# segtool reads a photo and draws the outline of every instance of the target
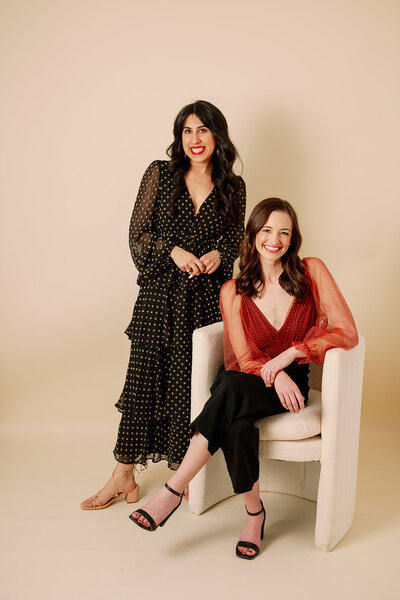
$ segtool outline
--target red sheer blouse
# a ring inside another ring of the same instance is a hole
[[[234,280],[227,281],[221,289],[220,304],[224,325],[224,361],[226,370],[235,370],[260,375],[260,369],[267,360],[276,356],[293,345],[305,355],[296,360],[300,363],[308,363],[312,361],[323,364],[325,354],[328,349],[335,347],[350,349],[358,343],[358,336],[353,317],[336,283],[324,263],[319,258],[307,258],[302,260],[306,266],[310,287],[300,304],[294,298],[282,327],[278,330],[273,327],[251,298],[241,296],[237,294]]]

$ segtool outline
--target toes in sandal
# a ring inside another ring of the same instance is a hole
[[[138,519],[133,518],[132,514],[128,516],[135,524],[144,529],[151,532],[157,530],[158,526],[162,527],[172,515],[179,507],[181,504],[184,492],[180,493],[176,491],[172,488],[165,482],[165,486],[168,491],[180,498],[180,500],[177,506],[157,525],[152,517],[145,510],[141,509],[136,510],[135,512],[143,517],[150,523],[150,527],[148,527],[137,520]]]
[[[100,503],[99,498],[100,492],[88,499],[92,501],[92,506],[87,507],[83,505],[85,501],[80,504],[81,510],[101,510],[107,508],[123,495],[127,503],[133,503],[138,502],[139,498],[139,485],[137,485],[132,491],[128,492],[119,492],[114,476],[115,472],[112,472],[112,478],[115,489],[115,494],[111,497],[109,501],[104,504]]]
[[[251,560],[257,557],[260,552],[260,548],[255,544],[247,541],[239,540],[236,546],[236,556],[247,560]],[[247,514],[251,516],[257,516],[263,513],[264,516],[261,528],[261,540],[263,539],[264,533],[264,528],[266,517],[266,511],[261,500],[261,505],[262,507],[260,511],[255,513],[251,513],[246,509]],[[244,554],[239,550],[239,547],[243,547],[254,550],[254,554],[250,555]]]

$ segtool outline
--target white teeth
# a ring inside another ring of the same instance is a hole
[[[191,152],[195,154],[199,154],[203,152],[204,150],[203,146],[202,148],[191,148]]]
[[[271,251],[276,252],[280,250],[280,247],[275,247],[266,245],[264,246],[267,250]]]

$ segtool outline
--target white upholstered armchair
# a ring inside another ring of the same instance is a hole
[[[308,406],[299,414],[286,413],[263,419],[257,422],[260,432],[260,490],[291,494],[317,502],[315,545],[323,551],[329,551],[339,542],[350,528],[354,517],[360,417],[365,344],[361,335],[358,345],[349,351],[336,348],[327,351],[323,367],[310,364],[310,390]],[[209,397],[209,390],[223,361],[223,323],[219,322],[196,330],[193,335],[192,398],[192,420],[200,413],[204,404]],[[220,449],[191,482],[189,490],[189,507],[191,512],[200,514],[214,504],[232,495],[233,491],[223,455]]]

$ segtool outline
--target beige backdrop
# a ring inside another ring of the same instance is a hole
[[[153,158],[164,158],[175,115],[183,105],[197,98],[211,100],[225,113],[244,164],[249,210],[262,198],[276,194],[295,204],[305,239],[303,255],[318,255],[328,264],[349,303],[367,343],[363,425],[384,429],[398,424],[398,281],[400,92],[398,73],[400,2],[385,0],[255,0],[239,1],[135,0],[5,0],[1,1],[1,88],[2,305],[3,421],[11,427],[61,430],[107,429],[110,433],[118,419],[113,405],[122,387],[130,346],[122,332],[129,321],[137,290],[127,239],[129,218],[141,175]]]

